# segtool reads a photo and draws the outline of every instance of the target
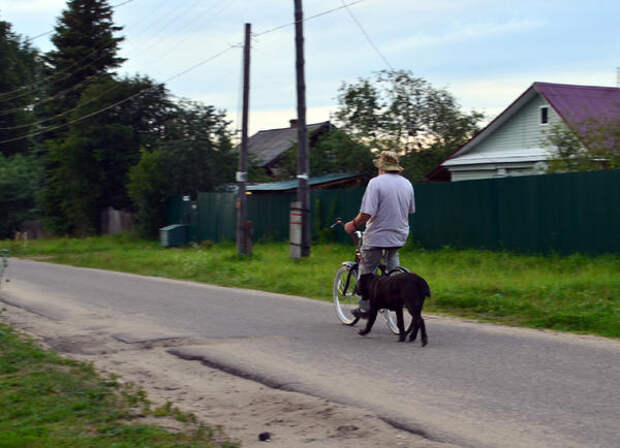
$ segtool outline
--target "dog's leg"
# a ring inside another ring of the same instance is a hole
[[[414,341],[417,337],[417,334],[420,327],[419,316],[420,315],[413,314],[412,316],[412,320],[411,325],[413,328],[411,333],[409,339],[410,342]]]
[[[411,311],[408,306],[407,309],[406,307],[407,311],[408,311],[412,318],[410,324],[405,333],[405,334],[409,334],[413,330],[415,321],[415,314],[411,312]]]
[[[404,323],[403,309],[402,307],[398,307],[395,312],[396,312],[397,318],[397,326],[399,330],[399,342],[401,342],[405,341],[407,332],[405,332]]]
[[[422,347],[426,346],[428,342],[428,339],[426,331],[424,319],[420,316],[420,323],[421,335],[421,339]]]
[[[371,308],[368,319],[367,324],[365,328],[361,330],[359,330],[359,334],[361,335],[365,335],[369,333],[375,321],[377,316],[378,310],[374,308]]]

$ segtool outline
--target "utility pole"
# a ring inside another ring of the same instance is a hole
[[[250,227],[246,221],[246,198],[248,135],[249,97],[250,69],[250,52],[251,24],[245,23],[245,38],[243,62],[243,101],[242,124],[242,136],[241,149],[239,159],[238,170],[236,174],[236,180],[238,184],[237,217],[237,229],[236,236],[238,253],[241,255],[247,255],[251,236],[250,231]]]
[[[298,184],[297,199],[300,204],[302,225],[301,232],[301,257],[309,257],[310,253],[310,210],[309,187],[308,139],[306,121],[306,100],[305,96],[304,51],[303,22],[302,0],[294,0],[295,10],[295,31],[296,53],[297,97],[297,107],[298,117],[297,121],[298,139],[298,165],[297,172]]]

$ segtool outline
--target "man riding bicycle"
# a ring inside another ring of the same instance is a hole
[[[359,227],[366,223],[362,249],[362,260],[360,268],[360,275],[368,273],[375,273],[382,257],[385,257],[386,273],[400,265],[398,250],[405,244],[409,234],[409,214],[415,213],[415,203],[413,186],[407,179],[400,175],[403,169],[399,164],[399,155],[392,151],[382,151],[374,162],[378,170],[378,176],[370,180],[363,197],[359,214],[352,220],[346,223],[344,229],[350,235]],[[360,300],[358,308],[352,311],[353,316],[360,318],[368,318],[369,304],[367,300]]]

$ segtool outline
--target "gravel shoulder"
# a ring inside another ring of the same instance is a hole
[[[106,319],[85,310],[73,309],[70,320],[55,319],[9,304],[3,304],[4,311],[0,313],[0,321],[31,336],[45,346],[77,360],[91,362],[100,373],[119,375],[121,381],[136,383],[146,391],[150,400],[157,406],[169,401],[183,411],[193,413],[202,422],[213,427],[220,427],[233,440],[240,440],[244,447],[264,446],[257,438],[260,433],[267,432],[271,434],[270,447],[372,448],[380,446],[423,448],[448,448],[456,446],[430,440],[393,427],[368,410],[346,406],[323,399],[298,393],[276,389],[214,369],[198,361],[184,360],[172,354],[174,348],[214,344],[218,341],[165,338],[146,327],[140,328],[140,334],[152,334],[152,338],[132,339],[127,332],[135,334],[137,322],[115,318]],[[169,423],[171,431],[175,429],[174,421]]]

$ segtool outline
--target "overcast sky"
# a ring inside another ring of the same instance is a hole
[[[343,0],[304,0],[306,71],[308,122],[328,120],[335,108],[338,89],[343,81],[352,82],[389,67],[408,70],[439,87],[448,88],[465,111],[476,109],[492,119],[535,81],[616,87],[620,60],[620,1],[528,0],[344,0],[348,6],[314,18],[309,17],[343,6]],[[253,34],[262,34],[252,41],[250,132],[288,126],[288,120],[296,116],[294,32],[294,0],[128,0],[110,0],[116,24],[124,27],[121,56],[129,59],[118,72],[122,74],[143,74],[161,82],[172,79],[166,84],[172,94],[200,101],[226,110],[232,120],[239,120],[241,105],[241,69],[242,49],[234,46],[243,42],[244,23],[251,23]],[[66,3],[62,0],[0,0],[0,19],[12,23],[14,31],[25,37],[33,37],[52,30]],[[49,35],[32,40],[33,45],[43,51],[51,49]]]

